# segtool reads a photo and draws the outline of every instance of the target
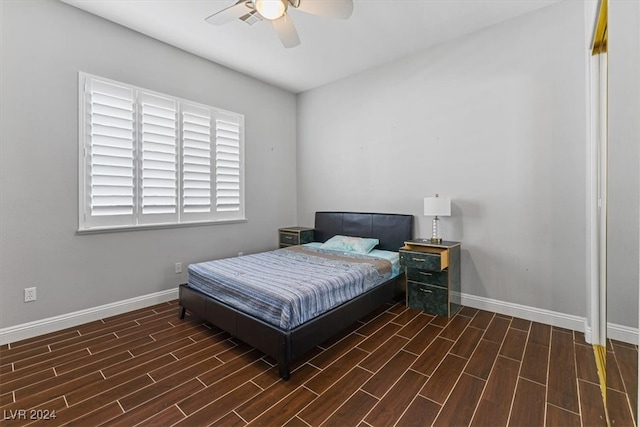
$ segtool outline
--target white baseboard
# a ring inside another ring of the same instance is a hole
[[[61,330],[97,320],[120,314],[161,303],[170,301],[178,298],[178,288],[168,290],[146,295],[74,312],[14,326],[0,329],[0,345],[10,343]]]
[[[639,329],[616,324],[608,323],[607,326],[607,338],[613,339],[619,341],[637,345],[639,344]]]
[[[528,320],[572,330],[584,332],[586,341],[591,343],[591,330],[586,324],[586,318],[533,307],[490,299],[467,294],[461,294],[461,299],[462,305]],[[608,338],[632,344],[638,344],[638,329],[609,323],[607,334]]]
[[[543,309],[512,303],[466,294],[461,294],[462,305],[502,314],[536,322],[578,331],[584,332],[585,320],[583,317],[575,316]]]

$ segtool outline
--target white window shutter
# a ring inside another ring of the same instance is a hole
[[[135,153],[134,136],[135,103],[133,89],[100,80],[87,80],[84,85],[85,91],[84,118],[85,130],[84,139],[85,173],[84,177],[86,202],[83,221],[87,227],[129,224],[132,220],[134,213],[134,157]]]
[[[141,215],[139,219],[140,223],[154,223],[177,222],[178,216],[178,174],[177,161],[178,157],[177,134],[177,108],[175,100],[144,92],[140,92],[139,96],[140,112],[140,171],[140,199]]]
[[[159,225],[164,227],[185,222],[208,222],[244,220],[244,117],[245,116],[80,72],[79,79],[79,231],[99,231],[103,229],[133,228]]]
[[[211,125],[211,110],[194,104],[182,103],[182,116],[181,120],[182,132],[182,213],[184,221],[194,221],[212,219],[212,160],[211,137],[212,132]]]
[[[242,208],[243,188],[241,162],[242,164],[242,134],[243,116],[222,112],[216,112],[216,136],[215,140],[216,152],[215,174],[216,178],[216,188],[215,193],[217,217],[233,217],[237,218],[243,215]]]

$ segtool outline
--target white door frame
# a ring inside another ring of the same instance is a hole
[[[607,328],[607,174],[608,155],[607,90],[607,52],[593,55],[589,52],[588,66],[589,70],[589,119],[587,161],[587,271],[589,303],[585,338],[588,342],[594,345],[606,346]]]

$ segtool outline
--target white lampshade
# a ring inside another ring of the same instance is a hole
[[[436,194],[436,197],[430,197],[424,198],[424,216],[451,216],[451,199],[447,198],[439,197]]]

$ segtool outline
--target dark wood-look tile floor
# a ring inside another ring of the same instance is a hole
[[[195,317],[179,320],[175,301],[0,347],[0,406],[3,425],[113,425],[328,426],[605,426],[606,422],[592,349],[581,333],[465,307],[452,319],[436,317],[408,308],[401,302],[387,305],[313,351],[295,365],[290,381],[280,381],[274,361]],[[612,341],[609,347],[609,409],[616,426],[634,425],[637,394],[637,346]],[[44,419],[55,410],[55,419]]]

